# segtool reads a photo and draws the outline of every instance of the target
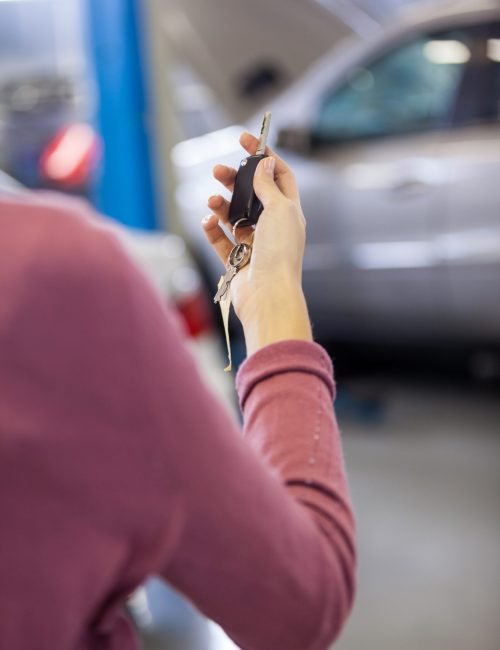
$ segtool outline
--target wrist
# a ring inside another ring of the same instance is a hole
[[[262,348],[273,343],[286,340],[301,340],[312,341],[313,337],[305,298],[300,287],[289,287],[278,292],[264,291],[262,296],[255,295],[252,305],[248,305],[241,317],[248,356]]]

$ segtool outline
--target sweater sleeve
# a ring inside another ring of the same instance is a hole
[[[338,635],[352,604],[354,589],[354,527],[347,489],[339,433],[333,410],[334,386],[330,359],[320,346],[310,342],[288,341],[266,347],[249,358],[238,372],[237,386],[244,417],[244,440],[240,439],[223,413],[205,401],[205,394],[196,395],[197,414],[202,425],[202,438],[194,443],[198,450],[205,447],[203,465],[190,468],[197,480],[190,490],[186,524],[181,543],[164,575],[208,616],[217,621],[243,650],[325,650]]]

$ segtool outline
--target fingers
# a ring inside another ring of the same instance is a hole
[[[266,153],[276,159],[275,176],[276,182],[280,190],[289,198],[298,203],[300,202],[299,194],[296,182],[293,173],[285,162],[271,149],[267,146]],[[225,165],[219,164],[214,167],[213,172],[214,177],[227,189],[231,192],[233,191],[236,174],[236,170]],[[259,141],[255,136],[245,131],[240,138],[240,143],[250,155],[254,155],[258,147]]]
[[[232,229],[232,226],[229,221],[229,214],[230,202],[220,195],[214,195],[209,198],[208,203],[209,208],[226,226]],[[247,240],[252,235],[253,231],[252,227],[237,228],[237,238],[239,242]]]
[[[207,204],[210,210],[216,214],[224,223],[228,222],[229,213],[229,209],[230,203],[223,196],[219,195],[214,195],[209,198]]]
[[[202,224],[203,229],[208,240],[224,265],[226,264],[229,255],[234,245],[229,239],[224,231],[219,224],[217,215],[211,214],[203,219]]]
[[[280,190],[275,180],[275,176],[276,160],[270,156],[261,161],[257,167],[254,177],[254,190],[264,207],[267,207],[271,201],[276,200],[284,199],[283,193]]]
[[[236,176],[236,170],[223,164],[219,164],[214,167],[213,172],[214,178],[220,182],[227,189],[232,192],[234,188],[234,184]]]
[[[283,160],[267,146],[266,151],[268,157],[261,162],[257,168],[254,179],[254,190],[265,207],[270,201],[285,197],[293,201],[300,207],[300,198],[296,182],[293,173]],[[220,195],[211,196],[207,204],[214,214],[203,220],[203,228],[208,239],[224,263],[233,245],[231,241],[219,224],[219,220],[226,226],[231,227],[229,220],[229,211],[230,203]],[[233,193],[237,170],[222,164],[217,164],[213,170],[213,176],[229,191]],[[258,139],[249,133],[245,132],[240,136],[240,143],[250,155],[255,155],[259,144]],[[253,234],[253,228],[238,229],[238,241],[243,241]]]
[[[266,154],[273,157],[276,161],[275,173],[276,182],[279,188],[286,196],[294,201],[299,202],[299,194],[295,178],[293,173],[286,163],[271,149],[267,146]],[[253,156],[256,152],[260,141],[254,136],[248,132],[244,132],[240,138],[240,144]]]

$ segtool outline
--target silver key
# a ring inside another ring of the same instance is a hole
[[[271,112],[265,112],[264,116],[260,134],[258,148],[256,152],[257,156],[261,155],[265,155],[266,148],[268,139],[272,115]]]
[[[218,303],[223,299],[227,292],[233,279],[239,270],[248,264],[251,257],[252,247],[246,243],[238,243],[232,250],[229,256],[225,274],[223,278],[217,293],[214,298],[214,303]]]

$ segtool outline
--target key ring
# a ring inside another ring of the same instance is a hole
[[[247,222],[251,223],[249,222],[248,218],[241,218],[235,223],[233,227],[232,232],[233,237],[237,244],[242,243],[238,239],[236,235],[236,232],[237,228],[242,227],[240,224]],[[252,232],[250,243],[251,245],[253,242],[254,232]]]
[[[250,260],[252,249],[251,244],[246,242],[242,242],[237,244],[230,253],[228,261],[231,267],[239,270],[248,264]]]

